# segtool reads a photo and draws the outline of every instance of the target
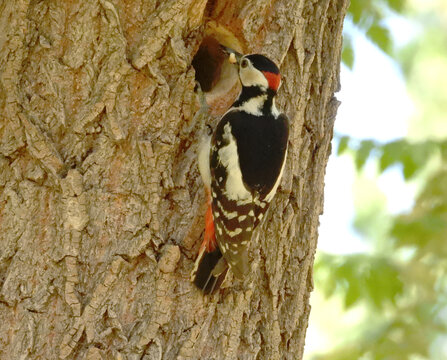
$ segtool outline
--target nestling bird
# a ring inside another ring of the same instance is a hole
[[[199,150],[199,168],[206,190],[208,206],[205,218],[205,236],[192,275],[192,280],[206,294],[215,292],[223,282],[229,267],[237,279],[242,279],[249,272],[248,251],[253,231],[262,220],[278,188],[284,168],[287,151],[289,129],[287,117],[278,111],[275,105],[275,97],[281,82],[279,70],[273,61],[260,54],[241,55],[228,49],[229,61],[237,65],[242,89],[237,99],[221,119],[211,135],[203,140]]]

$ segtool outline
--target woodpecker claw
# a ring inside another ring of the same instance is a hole
[[[211,125],[208,124],[204,125],[206,126],[206,132],[208,136],[211,136],[213,133],[213,127],[212,129]]]

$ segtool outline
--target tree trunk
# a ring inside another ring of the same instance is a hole
[[[348,0],[209,0],[132,0],[43,1],[5,0],[0,5],[0,320],[0,359],[301,359],[310,307],[308,301],[312,285],[312,268],[317,239],[318,217],[322,212],[324,175],[338,102],[333,93],[338,90],[342,26]],[[199,116],[192,60],[205,34],[234,38],[244,52],[261,52],[280,64],[283,83],[278,96],[278,107],[288,115],[291,125],[289,152],[282,184],[249,252],[254,264],[251,277],[242,284],[229,277],[215,296],[203,296],[188,279],[203,235],[204,193],[196,162],[197,143],[205,122],[215,124],[218,116]]]

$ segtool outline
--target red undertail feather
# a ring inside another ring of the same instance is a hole
[[[191,275],[192,280],[198,288],[199,288],[206,294],[213,293],[218,289],[225,278],[228,268],[217,244],[213,217],[212,212],[212,201],[209,189],[207,189],[207,210],[205,216],[205,233],[194,268]]]
[[[214,221],[212,211],[212,201],[210,193],[209,195],[209,190],[207,190],[207,209],[205,217],[205,230],[204,239],[201,247],[205,246],[207,252],[211,252],[215,250],[217,245],[215,233]]]

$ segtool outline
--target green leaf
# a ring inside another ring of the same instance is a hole
[[[348,149],[349,142],[350,138],[348,136],[344,136],[340,138],[337,151],[337,155],[340,155]]]
[[[389,7],[397,12],[401,13],[404,7],[405,1],[403,0],[388,0],[388,3]]]
[[[415,174],[418,169],[418,167],[411,154],[406,155],[408,156],[403,157],[402,161],[403,165],[403,173],[405,180],[408,180],[415,175]]]
[[[414,218],[406,216],[402,216],[396,220],[394,225],[391,231],[391,235],[398,240],[398,244],[401,246],[411,245],[415,245],[419,248],[424,248],[431,239],[441,237],[447,233],[447,225],[442,213],[440,216],[432,213],[424,213],[422,216]]]
[[[359,23],[362,17],[362,15],[364,11],[364,5],[362,1],[360,0],[351,0],[350,5],[348,9],[349,14],[351,14],[354,23],[357,24]]]
[[[370,154],[372,150],[376,147],[374,142],[371,140],[365,140],[361,142],[360,146],[356,152],[355,164],[356,166],[357,171],[359,171],[364,165]]]
[[[444,141],[439,144],[439,145],[442,157],[444,162],[447,162],[447,141]]]
[[[395,303],[397,296],[403,292],[403,284],[400,278],[400,274],[398,270],[391,262],[386,259],[380,258],[371,258],[369,272],[365,276],[367,287],[368,296],[376,308],[380,309],[388,302]]]
[[[399,140],[394,142],[388,143],[382,146],[382,153],[379,162],[379,166],[380,172],[382,172],[392,165],[400,161],[401,157],[405,150],[406,144],[406,140]]]
[[[354,61],[354,52],[351,39],[346,35],[344,35],[343,47],[342,54],[342,60],[345,65],[351,70],[353,69]]]
[[[358,279],[352,276],[349,280],[348,284],[348,288],[345,295],[345,300],[344,305],[346,309],[348,309],[354,305],[357,302],[362,299],[362,289],[358,280]]]
[[[409,144],[406,150],[407,150],[404,162],[404,174],[406,180],[410,178],[419,170],[426,166],[428,160],[437,147],[437,145],[430,141],[426,141],[421,143],[415,144]],[[405,168],[407,164],[408,168]]]
[[[396,163],[401,163],[403,167],[403,174],[405,179],[407,180],[411,178],[416,174],[418,170],[422,169],[426,164],[431,155],[440,145],[430,141],[427,141],[415,144],[408,143],[406,140],[399,140],[394,142],[388,143],[381,147],[382,152],[379,163],[379,167],[381,172],[385,170],[390,166]]]
[[[330,297],[334,294],[337,287],[337,282],[335,277],[331,276],[329,276],[324,283],[322,288],[325,298],[329,298]]]
[[[375,44],[383,51],[388,54],[392,53],[391,52],[391,39],[389,30],[385,27],[376,22],[371,25],[366,34],[369,39]]]

